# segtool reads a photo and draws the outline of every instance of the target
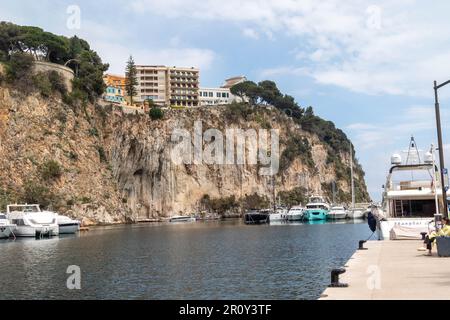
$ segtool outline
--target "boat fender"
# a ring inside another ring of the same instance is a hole
[[[368,214],[368,215],[367,219],[369,227],[372,232],[374,232],[376,231],[377,223],[376,219],[370,211]]]

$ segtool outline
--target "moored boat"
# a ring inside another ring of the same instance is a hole
[[[347,211],[344,207],[340,206],[333,206],[327,214],[327,219],[330,220],[339,220],[346,219],[347,217]]]
[[[176,216],[172,216],[169,221],[172,222],[195,222],[196,220],[196,218],[191,216],[187,216],[177,215]]]
[[[379,240],[421,239],[421,232],[428,233],[433,226],[434,216],[438,211],[438,202],[442,200],[441,184],[439,177],[437,166],[435,165],[434,150],[425,154],[422,160],[413,137],[412,136],[406,160],[404,163],[400,155],[394,154],[391,158],[391,167],[389,170],[383,192],[383,198],[381,207],[373,206],[371,214],[376,222],[376,226],[371,226],[372,230],[377,230]],[[371,221],[369,217],[369,227]]]
[[[303,219],[304,211],[305,209],[301,206],[293,206],[288,212],[286,216],[286,220],[289,221],[300,221]]]
[[[72,219],[66,216],[60,215],[57,216],[57,221],[59,229],[59,234],[73,234],[79,231],[81,223],[80,221]]]
[[[245,224],[265,224],[270,222],[269,213],[268,211],[260,210],[262,211],[256,210],[250,210],[244,214],[244,220]]]
[[[275,212],[270,212],[269,215],[269,222],[279,222],[286,221],[286,218],[288,211],[286,208],[282,207],[277,207]]]
[[[0,239],[6,239],[14,235],[14,230],[16,229],[16,225],[10,223],[5,214],[0,214]]]
[[[319,196],[311,196],[309,202],[306,206],[306,209],[304,213],[304,220],[312,221],[319,220],[326,220],[327,214],[329,210],[329,206],[328,204],[323,197]]]
[[[59,233],[59,228],[57,222],[57,213],[46,211],[41,211],[40,206],[36,204],[16,204],[12,205],[8,205],[6,216],[11,222],[17,226],[14,232],[17,237],[46,237],[57,236]]]

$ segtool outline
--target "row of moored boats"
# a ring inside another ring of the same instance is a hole
[[[45,211],[41,210],[40,206],[36,204],[14,204],[12,205],[8,205],[5,213],[0,213],[0,238],[21,237],[34,237],[39,238],[57,236],[60,234],[73,234],[80,230],[80,221],[74,220],[70,218],[51,211]]]
[[[279,207],[274,210],[264,209],[266,210],[252,210],[246,213],[244,219],[246,224],[256,224],[272,222],[289,221],[308,221],[331,220],[358,219],[362,219],[366,217],[370,209],[359,209],[354,207],[350,209],[348,209],[343,206],[330,206],[322,196],[312,196],[309,201],[306,207],[299,206],[295,206],[288,210],[287,208]]]

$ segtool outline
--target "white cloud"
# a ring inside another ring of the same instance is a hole
[[[208,49],[190,48],[165,48],[152,50],[146,49],[132,49],[128,47],[110,43],[112,42],[96,42],[96,49],[102,57],[103,61],[108,61],[112,67],[108,72],[119,73],[124,73],[125,65],[129,56],[132,55],[136,64],[142,64],[161,65],[185,67],[196,67],[202,70],[207,70],[211,67],[216,56],[214,52]]]
[[[318,83],[338,86],[362,93],[425,96],[430,94],[430,87],[434,79],[447,80],[450,74],[450,34],[444,31],[450,27],[447,13],[450,9],[450,4],[444,1],[437,1],[431,6],[417,0],[380,1],[358,0],[345,1],[331,0],[322,1],[308,0],[229,0],[225,7],[222,1],[214,0],[197,1],[193,0],[134,0],[131,7],[138,12],[150,11],[166,17],[183,17],[203,20],[226,21],[245,24],[247,28],[246,35],[256,39],[256,34],[279,33],[301,40],[302,46],[296,54],[302,66],[308,64],[310,76]]]
[[[259,39],[259,34],[253,29],[249,28],[245,28],[243,31],[243,34],[245,37],[257,40]]]

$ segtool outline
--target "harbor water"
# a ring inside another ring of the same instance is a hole
[[[358,222],[246,226],[239,220],[170,224],[148,224],[93,228],[90,232],[40,240],[30,239],[0,240],[1,257],[0,262],[0,299],[233,299],[317,299],[329,283],[331,269],[343,266],[358,247],[358,241],[369,238],[371,232],[364,221]],[[79,267],[80,289],[68,289],[67,280],[74,274],[70,266]]]

